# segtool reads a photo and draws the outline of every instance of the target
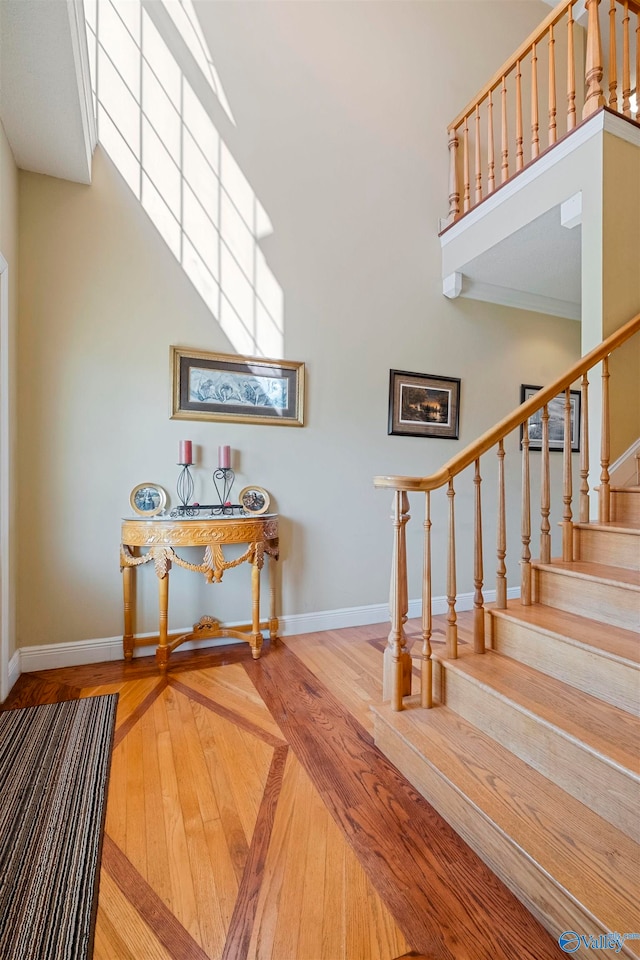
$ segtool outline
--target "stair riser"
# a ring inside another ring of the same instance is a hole
[[[612,659],[549,635],[538,631],[535,626],[509,620],[489,610],[490,617],[488,633],[491,649],[516,660],[615,706],[640,717],[640,669],[635,665]]]
[[[619,491],[612,491],[610,495],[610,520],[617,523],[630,523],[636,525],[640,524],[640,493],[637,491]]]
[[[593,752],[583,743],[542,722],[490,688],[479,685],[473,678],[447,667],[447,661],[439,661],[434,674],[436,682],[436,696],[441,702],[498,742],[634,840],[640,843],[640,819],[638,815],[638,782],[630,773],[619,768]]]
[[[584,529],[576,528],[574,532],[574,559],[584,561],[600,563],[635,570],[640,570],[640,537],[635,535],[597,529]]]
[[[616,625],[629,630],[640,631],[640,592],[622,585],[612,584],[565,575],[562,571],[534,568],[534,598],[537,602],[596,620],[603,623]]]
[[[607,932],[582,905],[531,858],[484,812],[466,798],[464,794],[421,754],[417,752],[394,730],[376,716],[374,736],[376,745],[394,764],[421,794],[469,845],[556,939],[566,930]]]

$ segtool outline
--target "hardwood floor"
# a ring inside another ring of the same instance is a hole
[[[563,956],[558,945],[373,745],[368,706],[380,700],[385,625],[288,638],[266,647],[262,660],[253,662],[246,644],[172,655],[168,677],[158,675],[153,658],[23,674],[2,709],[110,692],[120,695],[107,811],[94,960],[383,960],[404,957],[450,960],[520,957],[541,960]],[[467,624],[461,614],[462,640]]]

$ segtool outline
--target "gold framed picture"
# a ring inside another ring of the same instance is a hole
[[[304,426],[304,363],[298,362],[194,351],[172,345],[171,352],[172,397],[171,419],[226,421],[276,425]]]

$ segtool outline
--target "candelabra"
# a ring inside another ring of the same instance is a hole
[[[190,463],[177,464],[182,467],[177,482],[177,494],[181,504],[175,509],[178,516],[196,516],[196,508],[191,503],[194,491],[194,481],[189,469]]]
[[[212,515],[232,515],[234,512],[234,506],[231,502],[231,491],[233,487],[235,479],[235,472],[229,467],[218,467],[213,473],[213,480],[219,502],[212,507]],[[223,487],[221,492],[219,484]]]

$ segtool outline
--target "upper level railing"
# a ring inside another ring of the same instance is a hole
[[[639,123],[638,82],[640,75],[640,0],[585,0],[562,0],[447,128],[450,157],[449,215],[440,225],[446,228],[539,156],[541,152],[577,126],[578,118],[586,119],[603,105]],[[577,19],[586,12],[587,17],[586,42],[582,30],[578,39]],[[529,101],[526,123],[523,103]],[[603,36],[607,57],[603,57]]]
[[[446,568],[447,614],[446,656],[457,658],[457,612],[455,497],[454,481],[464,470],[474,465],[474,652],[484,653],[484,580],[482,502],[480,458],[495,447],[497,458],[496,607],[505,609],[507,601],[505,439],[541,410],[540,539],[539,554],[541,563],[549,563],[551,558],[551,479],[550,468],[549,403],[560,394],[564,394],[562,502],[562,560],[573,560],[573,494],[571,440],[571,384],[580,379],[581,400],[580,411],[579,523],[589,520],[588,371],[602,361],[602,411],[599,496],[599,521],[608,523],[610,516],[609,440],[610,434],[608,356],[640,330],[640,318],[638,314],[553,382],[542,389],[447,463],[436,473],[427,477],[381,476],[374,478],[375,487],[394,489],[393,517],[394,538],[390,598],[391,627],[385,658],[383,698],[390,700],[395,711],[402,709],[403,697],[411,693],[411,659],[408,652],[404,627],[408,612],[406,526],[409,519],[408,491],[420,491],[425,493],[424,547],[422,579],[422,606],[421,701],[424,707],[432,706],[431,647],[432,624],[431,491],[447,486],[448,540]],[[532,603],[530,438],[528,428],[522,429],[521,541],[520,601],[524,606]]]

